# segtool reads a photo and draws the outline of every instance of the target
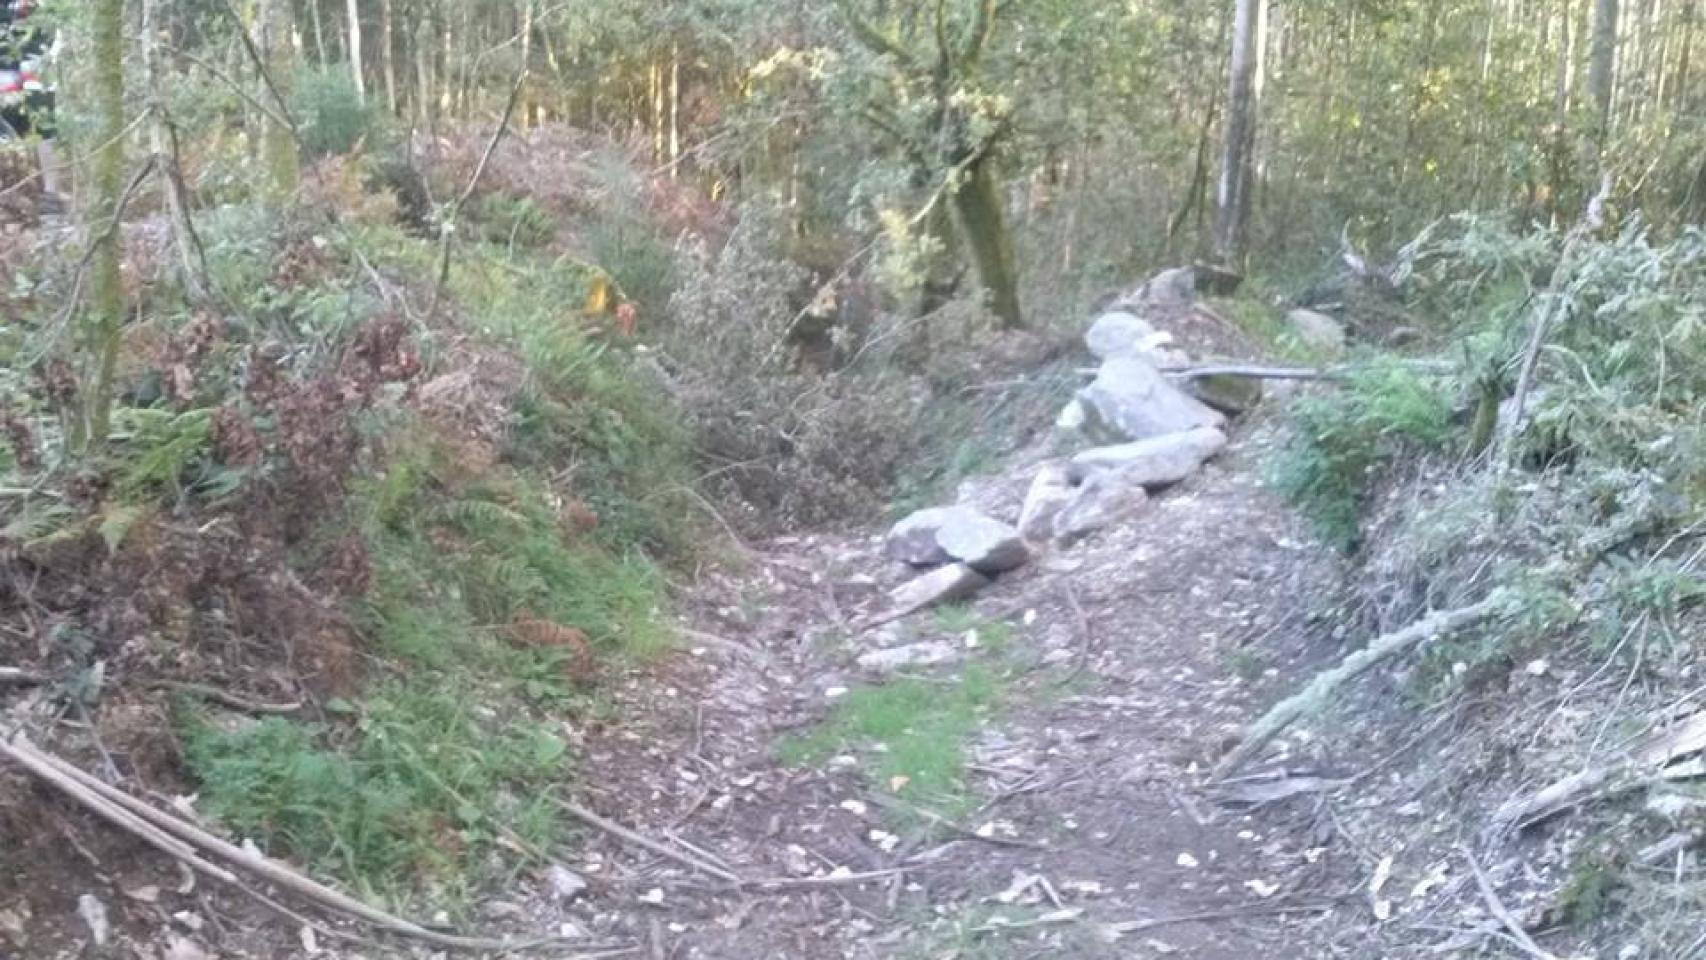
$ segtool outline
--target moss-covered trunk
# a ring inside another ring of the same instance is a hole
[[[85,377],[74,437],[84,449],[102,444],[108,435],[113,381],[121,339],[120,328],[124,313],[121,267],[121,234],[117,222],[122,201],[125,133],[123,47],[123,0],[96,0],[92,21],[92,50],[95,73],[93,88],[97,121],[92,200],[88,208],[89,228],[95,244],[92,261],[91,304],[84,324],[84,348],[93,368]]]
[[[966,178],[953,199],[954,207],[982,287],[986,293],[990,307],[1005,327],[1011,329],[1024,326],[1019,298],[1017,260],[1012,236],[1007,225],[1000,188],[991,161],[986,158],[973,163],[965,172]]]
[[[257,44],[264,58],[274,93],[279,101],[272,104],[276,116],[269,116],[264,124],[267,161],[275,195],[283,201],[295,193],[299,177],[299,160],[294,132],[286,124],[295,77],[295,58],[292,42],[294,15],[288,0],[260,0],[257,18]]]

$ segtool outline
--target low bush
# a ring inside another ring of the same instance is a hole
[[[1341,390],[1306,395],[1292,406],[1292,440],[1281,453],[1274,472],[1277,485],[1315,525],[1324,538],[1347,550],[1356,548],[1361,536],[1361,517],[1380,467],[1408,450],[1441,450],[1457,433],[1449,399],[1439,380],[1396,361],[1375,361],[1357,369]]]

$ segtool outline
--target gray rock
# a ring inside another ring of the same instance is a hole
[[[937,544],[949,555],[983,574],[997,574],[1019,567],[1029,558],[1029,551],[1023,539],[1014,527],[971,510],[956,510],[951,513],[936,533]]]
[[[553,864],[548,868],[546,877],[553,899],[565,901],[572,900],[582,895],[587,889],[587,881],[579,874],[560,864]]]
[[[1294,309],[1287,314],[1287,323],[1300,342],[1312,351],[1328,357],[1337,357],[1345,351],[1347,340],[1346,330],[1338,320],[1326,314],[1306,309]]]
[[[916,512],[896,523],[885,538],[885,553],[892,559],[916,566],[930,566],[950,562],[955,558],[938,543],[937,534],[942,527],[958,518],[979,516],[975,509],[964,506],[926,508]]]
[[[1098,422],[1123,440],[1138,440],[1205,427],[1221,427],[1225,421],[1224,416],[1178,388],[1147,361],[1129,356],[1105,360],[1095,381],[1078,392],[1078,396],[1090,415],[1091,433]]]
[[[1073,500],[1075,494],[1068,465],[1057,463],[1050,463],[1043,466],[1032,481],[1022,509],[1019,525],[1019,533],[1029,542],[1046,542],[1053,537],[1056,517],[1065,506]]]
[[[1222,375],[1193,377],[1183,383],[1187,392],[1210,407],[1230,417],[1240,416],[1255,408],[1263,399],[1265,392],[1263,381],[1257,378]]]
[[[1055,428],[1063,434],[1074,435],[1080,433],[1086,429],[1089,423],[1089,412],[1082,400],[1075,396],[1063,408],[1056,421]]]
[[[1085,335],[1086,345],[1093,355],[1102,360],[1117,356],[1136,356],[1148,358],[1154,350],[1170,341],[1171,336],[1158,331],[1147,321],[1133,313],[1122,311],[1105,313],[1095,321]]]
[[[938,665],[957,661],[961,654],[958,647],[945,641],[935,640],[868,652],[858,657],[857,663],[861,669],[875,673],[888,673],[909,667]]]
[[[955,601],[972,596],[991,582],[987,577],[965,564],[951,564],[921,575],[889,592],[894,616],[901,616],[935,604]]]
[[[1191,475],[1208,459],[1221,451],[1227,445],[1227,437],[1219,430],[1210,426],[1135,442],[1087,450],[1072,458],[1069,469],[1072,479],[1087,482],[1099,473],[1116,473],[1122,483],[1150,489],[1172,485]]]
[[[1197,300],[1198,284],[1196,271],[1190,267],[1180,267],[1162,271],[1146,283],[1137,292],[1136,299],[1142,302],[1160,305],[1181,306],[1187,305]]]
[[[1119,472],[1100,471],[1091,475],[1075,490],[1072,500],[1063,507],[1055,519],[1055,538],[1063,542],[1069,543],[1089,534],[1121,522],[1141,510],[1149,498],[1144,487],[1125,479]]]

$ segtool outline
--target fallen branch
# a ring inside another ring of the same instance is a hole
[[[1398,631],[1377,638],[1367,647],[1348,656],[1337,666],[1316,676],[1301,692],[1279,703],[1248,728],[1237,746],[1216,767],[1210,779],[1221,781],[1256,755],[1295,721],[1318,713],[1327,707],[1340,687],[1385,660],[1405,652],[1436,637],[1460,630],[1491,616],[1502,602],[1502,594],[1495,594],[1473,605],[1435,613]]]
[[[1226,909],[1131,921],[1126,921],[1104,924],[1103,929],[1116,937],[1173,925],[1262,916],[1276,916],[1304,913],[1322,913],[1334,910],[1337,901],[1313,904],[1275,904],[1253,903]]]
[[[27,686],[40,685],[48,682],[50,678],[45,674],[33,671],[10,667],[0,667],[0,686],[12,685],[21,686]]]
[[[1626,786],[1644,783],[1671,763],[1706,751],[1706,711],[1689,718],[1670,730],[1656,734],[1616,760],[1572,774],[1526,796],[1515,798],[1501,806],[1492,817],[1493,832],[1501,833],[1546,819],[1594,795],[1618,791]]]
[[[259,715],[288,715],[300,711],[304,706],[300,701],[285,703],[270,703],[255,701],[213,686],[172,680],[157,680],[149,683],[150,687],[174,691],[219,704],[244,713]]]
[[[1498,896],[1489,878],[1468,848],[1460,849],[1471,869],[1484,901],[1489,911],[1510,933],[1515,943],[1536,960],[1560,960],[1557,956],[1545,950],[1535,942],[1520,922],[1509,910]]]
[[[706,862],[695,856],[657,840],[652,839],[605,818],[578,804],[553,797],[553,803],[574,818],[631,844],[695,870],[736,885],[744,883],[738,875],[720,866]]]
[[[1226,365],[1170,366],[1161,367],[1161,372],[1180,379],[1191,380],[1213,377],[1232,377],[1250,379],[1314,381],[1338,381],[1346,379],[1346,374],[1340,370],[1308,368],[1287,368],[1230,364]]]
[[[212,856],[329,910],[362,921],[378,929],[448,948],[475,951],[510,951],[535,947],[555,940],[520,943],[505,940],[462,936],[431,930],[368,905],[262,855],[246,851],[174,815],[166,813],[37,748],[20,734],[8,741],[0,741],[0,759],[11,760],[109,822],[203,874],[242,887],[233,870],[210,861],[204,855]]]

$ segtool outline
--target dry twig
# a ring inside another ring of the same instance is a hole
[[[1472,871],[1478,887],[1488,909],[1510,933],[1515,943],[1536,960],[1560,960],[1555,955],[1545,950],[1534,941],[1520,922],[1509,910],[1498,896],[1489,878],[1469,849],[1465,847],[1460,849]]]

